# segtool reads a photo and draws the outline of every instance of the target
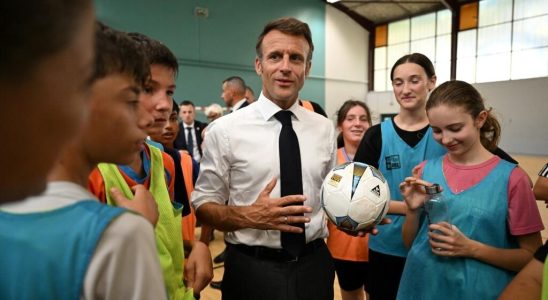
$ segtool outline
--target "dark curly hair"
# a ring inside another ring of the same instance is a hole
[[[133,32],[128,34],[133,40],[139,44],[141,48],[144,52],[150,64],[158,64],[169,68],[173,70],[177,75],[179,66],[177,59],[170,49],[162,43],[145,35],[140,33]]]
[[[113,29],[98,22],[96,24],[96,44],[95,67],[94,73],[92,79],[98,79],[114,73],[125,73],[131,75],[137,83],[142,86],[146,83],[150,76],[150,68],[145,54],[138,44],[125,33]]]

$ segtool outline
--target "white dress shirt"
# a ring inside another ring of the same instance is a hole
[[[186,141],[188,146],[188,134],[189,130],[186,128],[191,128],[190,130],[193,140],[193,147],[191,155],[197,162],[200,162],[201,156],[199,151],[197,139],[196,135],[195,122],[191,124],[187,124],[183,122],[184,132],[185,141]]]
[[[271,199],[280,197],[280,187],[279,136],[282,125],[273,115],[282,109],[268,99],[261,93],[259,100],[246,107],[220,118],[209,126],[199,176],[192,197],[192,203],[197,210],[204,203],[213,202],[223,205],[228,198],[228,205],[237,206],[248,206],[255,202],[259,194],[273,177],[277,177],[278,181],[270,195]],[[326,219],[320,204],[320,189],[324,178],[336,162],[336,150],[334,125],[327,118],[303,108],[296,103],[288,109],[293,112],[292,124],[299,141],[302,170],[303,193],[307,198],[305,205],[312,207],[313,211],[305,215],[312,220],[305,224],[306,242],[327,236]],[[281,248],[280,232],[276,230],[260,230],[248,228],[225,234],[225,238],[229,243],[252,245],[260,245],[273,248]]]
[[[88,266],[84,280],[81,299],[167,299],[162,271],[158,258],[153,226],[142,217],[131,213],[123,213],[110,223],[101,236]],[[95,197],[82,187],[70,182],[50,182],[44,194],[40,196],[27,198],[23,201],[0,205],[0,210],[10,213],[19,214],[24,214],[55,210],[83,201],[99,201]],[[55,276],[54,273],[47,276]]]

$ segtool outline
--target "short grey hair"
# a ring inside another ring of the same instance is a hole
[[[208,116],[211,114],[216,114],[220,116],[224,115],[223,114],[223,109],[220,104],[214,103],[206,107],[204,111],[206,116]]]

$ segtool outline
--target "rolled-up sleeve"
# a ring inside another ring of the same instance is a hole
[[[230,166],[228,158],[230,154],[229,141],[225,124],[218,120],[209,126],[203,146],[204,151],[202,159],[200,163],[200,172],[193,192],[191,196],[192,205],[197,209],[205,203],[212,202],[224,205],[229,197],[229,180]]]

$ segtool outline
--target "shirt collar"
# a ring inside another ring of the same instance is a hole
[[[261,92],[261,93],[257,101],[257,106],[261,114],[266,121],[272,118],[277,112],[283,110],[279,106],[269,99]],[[302,107],[299,105],[298,100],[287,110],[291,111],[296,119],[297,120],[301,119],[302,115]]]
[[[236,102],[232,108],[232,111],[234,111],[238,109],[242,106],[245,101],[247,101],[246,98],[244,98]]]
[[[184,129],[185,128],[193,128],[195,123],[195,122],[190,123],[192,124],[187,124],[183,122]]]

